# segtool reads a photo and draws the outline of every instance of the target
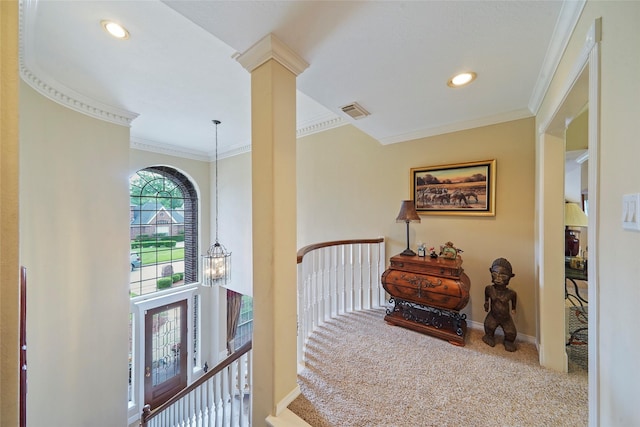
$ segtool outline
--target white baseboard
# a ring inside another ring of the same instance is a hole
[[[287,410],[288,405],[296,399],[301,393],[299,385],[296,385],[296,387],[276,405],[276,416],[279,416],[283,411]]]
[[[273,427],[292,427],[294,426],[311,427],[310,425],[300,418],[294,413],[288,409],[288,405],[296,399],[301,393],[299,385],[295,385],[297,386],[276,405],[276,415],[270,415],[265,420],[268,426]]]
[[[296,414],[289,410],[285,409],[277,416],[271,416],[267,417],[265,421],[269,427],[312,427],[310,424],[306,423],[303,419],[299,418]]]

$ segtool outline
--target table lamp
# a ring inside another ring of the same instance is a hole
[[[404,200],[401,204],[401,208],[399,213],[396,219],[396,222],[406,222],[407,244],[407,248],[399,255],[410,256],[414,256],[417,254],[410,249],[409,240],[409,222],[422,222],[418,214],[415,209],[415,204],[413,200]]]
[[[577,256],[579,252],[580,242],[577,235],[581,232],[575,230],[570,230],[569,227],[587,227],[588,223],[588,217],[582,210],[577,203],[569,202],[565,202],[565,256]]]

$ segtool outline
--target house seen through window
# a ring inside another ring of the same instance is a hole
[[[197,277],[197,199],[194,187],[186,177],[172,168],[158,166],[140,170],[130,178],[130,253],[131,269],[130,290],[131,298],[195,282]]]

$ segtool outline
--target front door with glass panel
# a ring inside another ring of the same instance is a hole
[[[187,299],[177,302],[148,310],[145,314],[145,403],[150,404],[152,409],[157,407],[166,401],[172,396],[187,385]]]

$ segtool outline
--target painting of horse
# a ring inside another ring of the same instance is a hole
[[[416,209],[419,214],[457,215],[472,215],[495,216],[495,187],[496,159],[484,161],[424,167],[412,168],[410,172],[412,194]]]

